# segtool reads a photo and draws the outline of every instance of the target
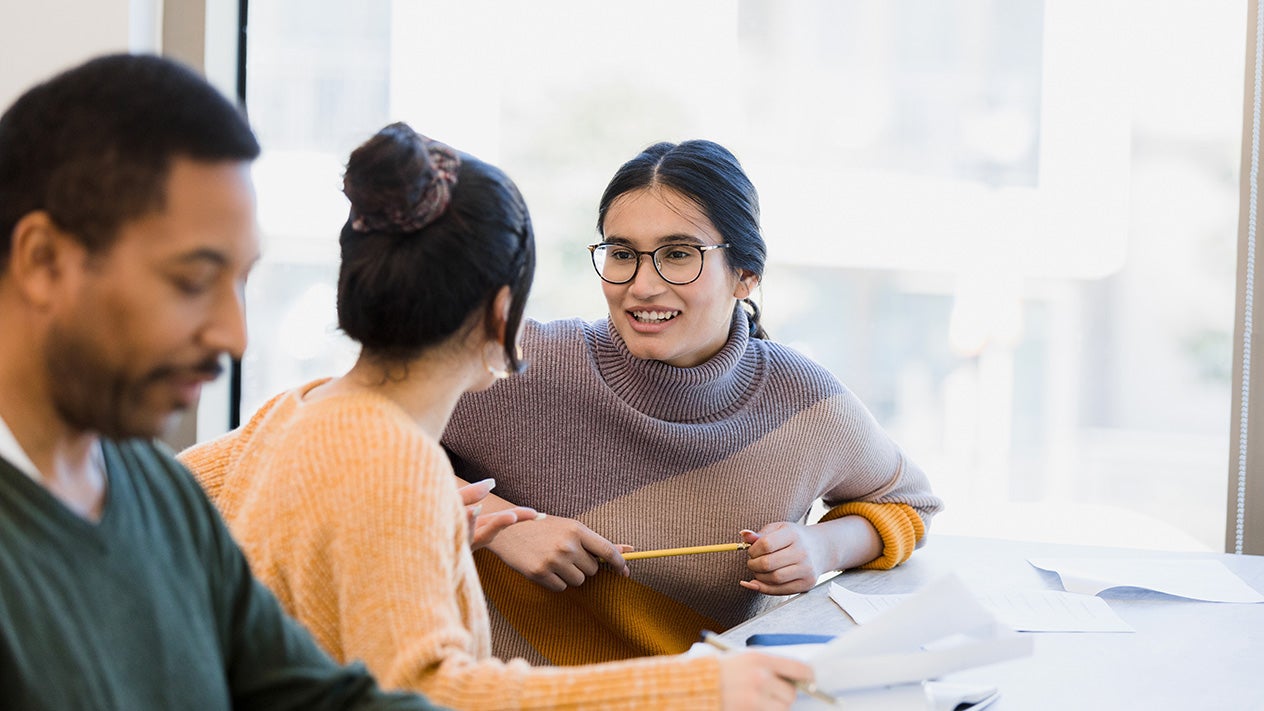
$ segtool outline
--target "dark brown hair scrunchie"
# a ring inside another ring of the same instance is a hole
[[[443,215],[451,201],[452,192],[456,185],[460,162],[459,155],[451,147],[415,133],[425,150],[432,170],[429,180],[421,191],[415,203],[410,206],[373,213],[356,215],[351,224],[353,230],[360,233],[379,232],[404,234],[419,231]]]

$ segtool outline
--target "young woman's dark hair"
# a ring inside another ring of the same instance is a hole
[[[7,261],[13,229],[23,216],[39,209],[93,252],[110,248],[121,224],[162,208],[172,159],[177,157],[203,161],[251,161],[261,150],[242,112],[189,68],[158,56],[121,54],[100,57],[58,75],[28,91],[0,117],[0,266]]]
[[[762,281],[766,258],[766,247],[759,224],[759,205],[757,191],[734,155],[721,145],[707,140],[690,140],[677,144],[662,142],[652,145],[621,166],[607,186],[599,203],[598,232],[604,235],[604,223],[608,209],[617,198],[628,192],[653,186],[668,187],[693,201],[705,214],[729,246],[725,256],[732,268],[753,273]],[[742,300],[748,311],[752,335],[759,338],[769,337],[760,323],[760,311],[753,299],[747,298]]]
[[[505,335],[505,356],[511,372],[524,368],[514,346],[533,277],[535,257],[533,231],[525,202],[514,183],[499,169],[418,134],[405,123],[388,125],[351,154],[344,177],[344,191],[351,202],[351,213],[340,235],[341,257],[337,304],[340,328],[374,357],[389,361],[406,361],[457,332],[479,310],[490,313],[495,295],[502,286],[510,287],[511,299]]]

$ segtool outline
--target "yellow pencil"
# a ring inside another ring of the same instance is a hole
[[[631,560],[664,557],[739,550],[748,549],[751,545],[740,541],[740,543],[732,543],[676,548],[632,552],[624,553],[622,557],[626,560]]]

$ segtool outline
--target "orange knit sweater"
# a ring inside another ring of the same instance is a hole
[[[274,591],[286,609],[310,629],[320,644],[341,662],[360,658],[385,687],[418,690],[436,702],[462,709],[625,708],[715,709],[719,707],[719,667],[716,658],[659,657],[580,667],[532,667],[522,660],[504,662],[491,658],[487,611],[467,541],[467,526],[450,465],[440,445],[423,433],[391,400],[371,394],[339,395],[305,404],[302,397],[322,380],[273,398],[244,427],[181,454],[223,514],[258,577]]]

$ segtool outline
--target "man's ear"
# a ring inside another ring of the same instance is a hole
[[[734,297],[740,300],[744,299],[750,296],[759,283],[759,276],[748,270],[741,270],[740,276],[735,288]]]
[[[26,300],[34,306],[41,308],[49,305],[55,297],[58,288],[62,286],[68,277],[69,266],[76,261],[82,261],[85,250],[81,244],[58,227],[47,212],[39,210],[28,213],[18,220],[11,235],[9,260],[6,265],[7,276]]]

